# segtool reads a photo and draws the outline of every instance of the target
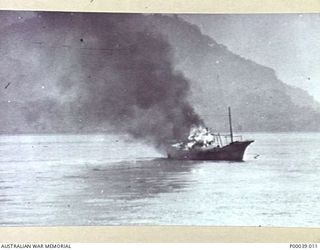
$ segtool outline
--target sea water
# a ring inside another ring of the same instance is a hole
[[[294,227],[299,226],[320,227],[320,134],[311,133],[276,134],[245,134],[244,138],[256,140],[247,149],[243,162],[181,161],[169,160],[150,146],[135,142],[124,136],[98,135],[18,135],[0,136],[0,226],[55,225],[200,225],[223,226],[277,226]]]

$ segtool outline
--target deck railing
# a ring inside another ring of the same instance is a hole
[[[231,135],[229,134],[222,134],[216,133],[218,134],[213,134],[215,137],[216,142],[221,146],[221,147],[231,143],[232,142]],[[233,141],[242,141],[243,139],[242,135],[232,135],[233,139]]]
[[[231,136],[232,135],[228,134],[212,133],[212,136],[213,134],[215,140],[215,144],[217,144],[221,147],[225,146],[231,143],[232,142],[231,137]],[[238,141],[242,141],[243,139],[242,135],[233,135],[233,142]],[[181,142],[182,141],[173,140],[169,140],[168,143],[170,145]]]

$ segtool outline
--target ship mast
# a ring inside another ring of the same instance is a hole
[[[232,124],[231,113],[231,109],[232,108],[228,107],[229,122],[230,133],[231,143],[233,143],[233,135]]]

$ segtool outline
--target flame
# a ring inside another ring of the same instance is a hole
[[[187,150],[195,148],[203,148],[203,149],[207,148],[211,146],[216,146],[218,145],[215,139],[215,137],[213,133],[206,127],[200,126],[196,127],[191,127],[187,142],[182,142],[171,145],[176,148]]]

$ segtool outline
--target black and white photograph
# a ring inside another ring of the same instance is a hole
[[[172,226],[320,227],[320,193],[320,14],[163,14],[18,11],[0,10],[0,226],[126,226],[131,225]]]

